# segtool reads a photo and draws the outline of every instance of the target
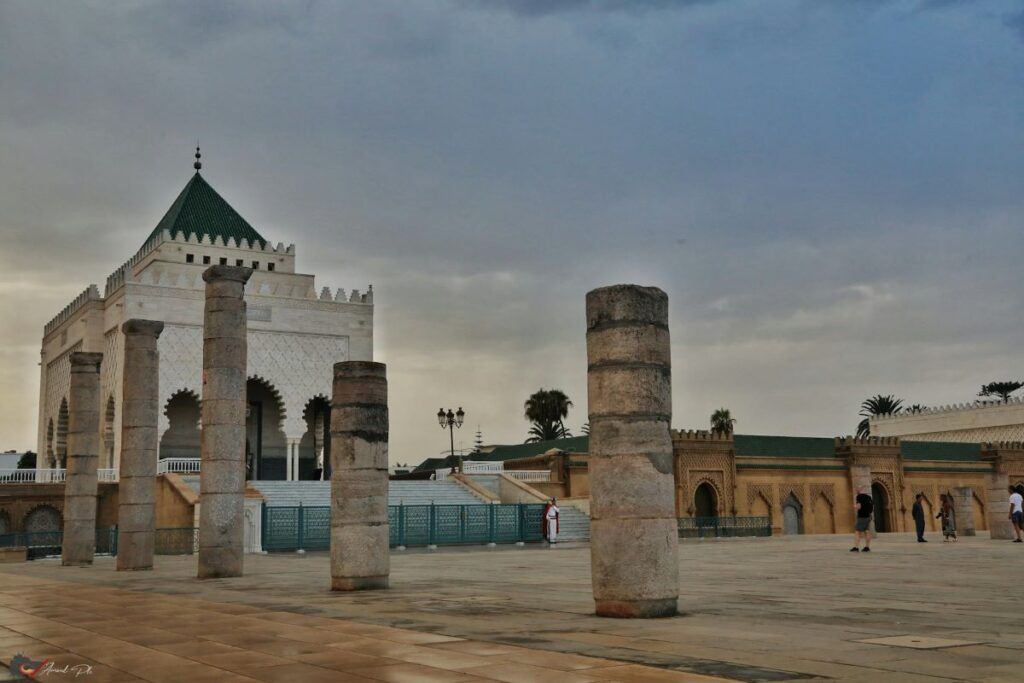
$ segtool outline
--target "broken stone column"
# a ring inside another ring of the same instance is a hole
[[[157,340],[164,327],[161,321],[132,319],[121,325],[124,336],[124,360],[122,390],[122,417],[119,486],[117,571],[152,569],[155,543],[155,514],[156,476],[159,436],[158,431],[159,409],[159,359]]]
[[[93,563],[96,543],[97,471],[99,454],[100,370],[103,354],[99,353],[75,352],[70,354],[70,386],[68,399],[67,464],[65,491],[62,564],[66,566],[84,566]]]
[[[247,326],[244,287],[252,272],[249,268],[214,264],[202,274],[206,284],[206,300],[204,313],[203,382],[201,410],[200,512],[198,578],[241,577],[243,569],[246,417]]]
[[[987,519],[991,540],[1011,540],[1016,538],[1014,528],[1009,516],[1009,479],[1007,474],[994,472],[986,475],[987,503]]]
[[[335,364],[331,418],[331,586],[336,592],[387,588],[389,583],[388,464],[388,420],[386,366],[380,362],[348,361]]]
[[[671,409],[671,385],[667,295],[659,289],[632,285],[619,285],[591,290],[586,297],[590,438],[592,583],[597,615],[611,617],[663,617],[677,614],[678,584],[678,525],[675,510],[673,456],[670,431]]]
[[[950,494],[953,499],[954,510],[956,517],[956,531],[958,536],[976,536],[976,530],[972,500],[973,495],[973,491],[971,487],[954,487],[950,489]]]

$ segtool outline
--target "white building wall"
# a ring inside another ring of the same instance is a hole
[[[870,420],[871,435],[880,437],[897,436],[907,440],[924,441],[944,441],[978,443],[1006,441],[1024,441],[1024,399],[1012,399],[1005,403],[976,403],[941,406],[924,410],[874,418]]]
[[[96,350],[105,353],[101,373],[101,410],[105,410],[109,396],[115,396],[114,457],[119,460],[120,442],[121,385],[123,380],[123,335],[119,328],[127,318],[159,319],[166,324],[159,340],[160,362],[160,436],[169,426],[164,410],[172,394],[184,389],[202,396],[202,328],[205,291],[203,255],[216,264],[220,258],[244,259],[246,267],[256,260],[263,266],[272,259],[275,271],[256,270],[246,288],[249,317],[248,377],[262,379],[271,384],[284,403],[283,429],[289,439],[300,439],[307,429],[302,415],[307,402],[316,396],[331,397],[334,363],[345,360],[373,360],[373,294],[323,288],[318,294],[313,275],[294,273],[294,246],[256,247],[204,243],[179,236],[172,240],[167,233],[151,242],[108,278],[105,298],[94,288],[87,290],[45,327],[42,349],[38,452],[45,454],[47,425],[52,418],[56,424],[61,399],[67,396],[70,370],[68,355],[73,350]],[[101,412],[101,445],[105,425]]]

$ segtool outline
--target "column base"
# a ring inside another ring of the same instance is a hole
[[[1016,538],[1015,532],[1012,523],[1008,521],[1002,521],[994,522],[990,520],[989,525],[990,537],[994,540],[1012,540]]]
[[[69,559],[67,560],[62,560],[62,566],[69,567],[88,567],[92,566],[93,562],[92,560],[73,560]]]
[[[351,591],[372,590],[387,589],[389,586],[389,576],[376,576],[372,577],[332,577],[331,591]]]
[[[676,616],[678,612],[677,605],[677,598],[629,601],[615,600],[595,600],[596,608],[595,612],[597,616],[615,618],[660,618]]]

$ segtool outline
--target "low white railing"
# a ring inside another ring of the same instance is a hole
[[[62,468],[22,469],[0,468],[0,484],[35,483],[65,483],[67,476],[67,470]],[[97,480],[101,482],[116,482],[119,478],[119,472],[117,468],[99,468],[97,472]]]
[[[200,471],[201,458],[163,458],[158,461],[157,474],[165,474],[169,472],[181,474],[198,474]]]
[[[544,482],[550,481],[550,470],[505,470],[503,462],[483,462],[463,461],[463,472],[468,475],[477,474],[499,474],[504,473],[517,480],[523,481]],[[450,468],[435,470],[435,480],[446,480],[450,473]]]
[[[59,483],[65,481],[65,475],[66,471],[62,468],[58,469],[26,469],[0,468],[0,483]]]
[[[520,481],[533,482],[550,482],[550,470],[505,470],[504,473],[512,478]]]

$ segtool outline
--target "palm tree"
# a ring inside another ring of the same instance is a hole
[[[1024,387],[1024,383],[1017,381],[998,381],[983,385],[978,395],[980,397],[999,396],[1004,403],[1008,402],[1010,395],[1022,387]]]
[[[569,409],[573,405],[565,393],[558,389],[546,390],[541,388],[527,399],[524,404],[524,417],[532,423],[528,432],[529,436],[525,443],[530,443],[554,439],[571,437],[571,433],[565,428],[563,420],[567,417]]]
[[[589,421],[588,421],[581,426],[581,430],[582,434],[587,435],[589,436],[590,432],[590,425]]]
[[[736,419],[731,417],[730,409],[724,408],[720,408],[712,413],[710,419],[711,431],[723,434],[732,434],[733,428]]]
[[[896,414],[902,411],[902,399],[895,398],[893,395],[882,395],[878,394],[862,402],[859,414],[865,418],[859,422],[857,429],[857,438],[864,438],[870,436],[870,418],[882,415]]]

